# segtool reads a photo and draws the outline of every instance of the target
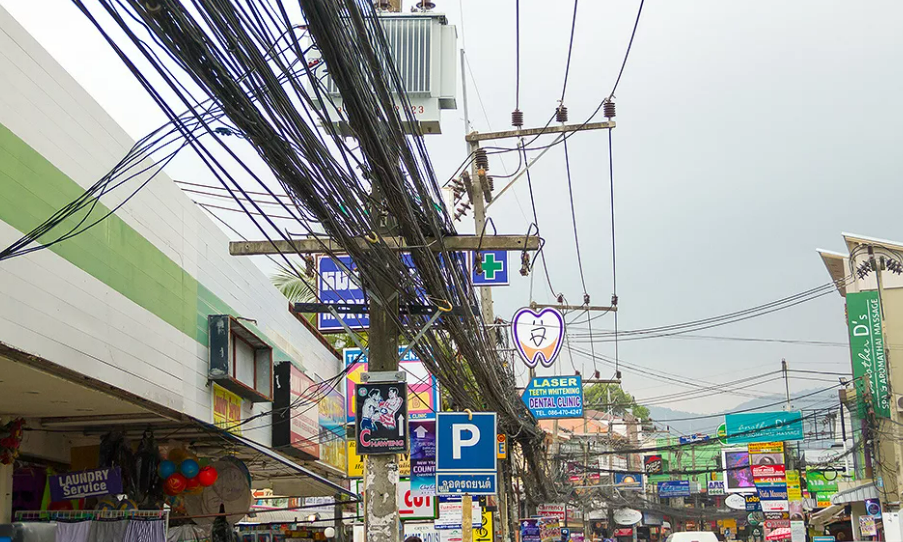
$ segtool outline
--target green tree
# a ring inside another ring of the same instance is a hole
[[[650,416],[648,408],[642,405],[638,404],[633,396],[625,391],[617,384],[607,384],[597,383],[589,386],[585,391],[585,395],[584,402],[587,408],[603,411],[608,411],[610,402],[612,413],[616,415],[622,415],[629,413],[641,420],[648,420]]]

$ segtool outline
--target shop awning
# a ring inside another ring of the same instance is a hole
[[[306,468],[267,447],[247,438],[227,432],[222,432],[223,437],[254,450],[259,456],[249,465],[253,478],[252,484],[254,488],[265,487],[273,488],[275,494],[286,495],[327,496],[341,495],[346,498],[357,500],[357,494]]]
[[[869,483],[858,487],[839,492],[830,498],[833,505],[841,505],[856,502],[862,502],[868,499],[878,499],[879,497],[877,489],[874,483]]]
[[[837,518],[844,514],[844,505],[832,505],[810,516],[810,524],[817,527],[822,527],[831,523]]]

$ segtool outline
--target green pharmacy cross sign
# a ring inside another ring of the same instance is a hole
[[[474,285],[479,286],[505,286],[509,284],[510,270],[509,271],[508,252],[504,250],[482,250],[482,251],[471,251],[471,278]]]
[[[877,291],[846,293],[846,298],[853,372],[856,382],[857,394],[861,416],[865,411],[866,381],[868,384],[872,406],[876,415],[885,418],[890,418],[890,399],[880,303]]]

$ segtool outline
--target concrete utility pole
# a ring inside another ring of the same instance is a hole
[[[789,388],[788,363],[787,365],[786,359],[782,358],[781,362],[782,366],[782,371],[785,384],[786,399],[785,410],[789,412],[792,408],[791,403]]]
[[[486,133],[472,132],[466,135],[465,140],[468,145],[469,156],[473,158],[470,176],[471,188],[468,192],[473,208],[475,237],[479,238],[484,237],[487,219],[485,210],[519,178],[534,163],[549,149],[546,149],[526,165],[525,170],[519,173],[492,199],[491,188],[485,183],[490,183],[487,164],[477,158],[481,141],[488,141],[546,134],[560,134],[562,138],[569,132],[615,128],[615,122],[611,120],[597,123],[589,123],[532,129],[520,129],[507,131]],[[504,488],[499,492],[500,518],[502,526],[504,542],[513,542],[512,530],[516,530],[517,513],[512,514],[508,502],[507,488],[509,487],[505,476],[503,476]],[[491,287],[479,287],[482,319],[488,324],[495,321]],[[464,100],[465,130],[469,129],[468,109],[466,103],[466,80],[464,86]],[[469,531],[465,526],[463,542],[470,542]],[[464,67],[464,50],[461,53],[462,77],[465,72]],[[617,310],[612,307],[591,307],[595,310]],[[554,442],[557,443],[557,420],[554,420],[555,429]],[[535,377],[535,369],[531,368],[529,374],[531,379]],[[465,511],[468,496],[465,496]],[[491,198],[488,202],[487,195]]]
[[[892,423],[887,426],[891,434],[891,438],[882,438],[879,432],[874,433],[875,445],[879,452],[880,461],[879,465],[885,472],[893,470],[893,477],[882,475],[881,468],[876,469],[883,482],[883,490],[879,492],[879,497],[885,510],[897,511],[901,509],[901,490],[903,486],[903,451],[899,429],[902,420],[898,410],[893,390],[896,386],[890,355],[889,341],[885,316],[885,302],[882,272],[885,265],[885,256],[880,256],[880,265],[873,245],[867,247],[870,266],[875,273],[880,313],[880,321],[884,350],[884,358],[887,374],[888,392],[891,399],[890,412],[890,419]],[[871,390],[871,394],[875,394],[877,390]],[[893,461],[888,461],[887,457],[892,457]]]

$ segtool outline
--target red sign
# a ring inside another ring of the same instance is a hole
[[[784,465],[775,464],[773,465],[753,465],[750,467],[754,478],[773,477],[785,477],[786,473]]]
[[[614,536],[618,537],[625,536],[633,536],[633,529],[631,528],[619,528],[614,531]]]
[[[789,529],[791,526],[790,520],[771,520],[765,519],[764,526],[768,529],[772,530],[774,529],[785,528]]]

